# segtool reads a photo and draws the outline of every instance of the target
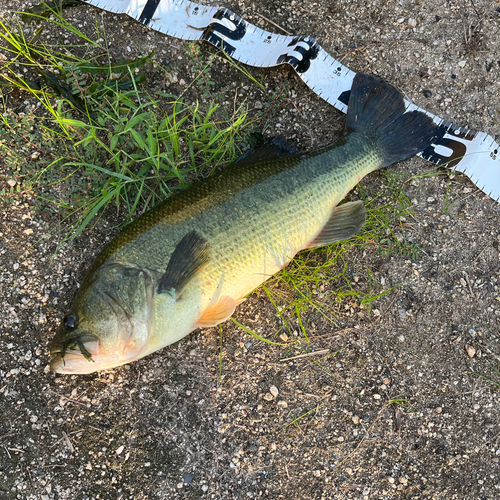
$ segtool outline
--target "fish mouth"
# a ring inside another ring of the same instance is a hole
[[[100,342],[97,336],[92,334],[86,333],[72,334],[74,333],[66,333],[65,335],[57,337],[50,348],[51,360],[51,370],[57,373],[90,373],[99,369],[97,365],[95,357],[99,357]]]
[[[80,374],[91,373],[97,370],[95,363],[86,359],[81,353],[71,352],[66,352],[63,358],[60,353],[53,353],[50,365],[52,371],[56,373],[65,374]]]

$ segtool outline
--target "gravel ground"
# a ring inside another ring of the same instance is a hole
[[[93,258],[114,234],[112,215],[53,256],[63,234],[57,217],[47,220],[35,211],[30,196],[0,208],[0,497],[7,499],[373,499],[495,499],[500,497],[500,343],[499,204],[488,198],[463,175],[419,177],[403,187],[412,202],[415,216],[405,226],[406,235],[424,251],[415,263],[398,254],[382,255],[372,247],[353,249],[347,257],[357,287],[367,290],[370,269],[384,290],[400,285],[376,302],[370,313],[347,303],[335,328],[312,310],[306,318],[316,364],[294,347],[286,356],[282,348],[258,342],[227,321],[221,328],[197,331],[187,339],[128,366],[88,376],[57,376],[49,372],[47,345]],[[450,121],[495,135],[500,132],[500,11],[498,1],[379,0],[295,2],[256,0],[252,2],[226,2],[226,6],[269,31],[277,31],[264,17],[292,33],[313,35],[327,51],[351,69],[380,75],[400,88],[414,102]],[[272,94],[266,95],[218,58],[212,65],[212,76],[227,93],[230,105],[237,96],[256,108],[284,88],[281,113],[264,127],[267,134],[285,134],[305,150],[327,144],[342,128],[345,118],[310,92],[288,67],[253,71]],[[155,48],[157,56],[175,61],[169,92],[180,93],[193,76],[186,43],[148,30],[133,21],[83,5],[68,10],[66,16],[93,36],[96,23],[105,31],[113,57],[136,56]],[[237,320],[264,335],[274,332],[280,323],[266,294],[258,289],[235,313]],[[393,167],[397,173],[426,173],[433,166],[416,158]],[[362,181],[366,194],[375,194],[381,189],[381,176],[373,175]],[[18,114],[29,104],[9,95],[6,104]],[[0,13],[34,2],[4,0]],[[149,85],[156,87],[162,79],[151,70]],[[30,246],[49,233],[51,237],[34,246]]]

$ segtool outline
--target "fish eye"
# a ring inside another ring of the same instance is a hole
[[[65,316],[63,320],[63,323],[66,330],[71,331],[77,328],[78,324],[78,320],[76,315],[74,314],[70,314],[66,316]]]

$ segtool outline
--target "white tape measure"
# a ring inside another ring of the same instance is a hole
[[[249,23],[227,8],[203,6],[186,0],[84,0],[89,4],[107,11],[126,14],[150,28],[174,37],[186,40],[206,40],[239,62],[258,67],[270,67],[286,63],[292,66],[303,81],[318,95],[342,112],[346,112],[350,89],[355,73],[334,59],[311,36],[285,36],[265,31]],[[500,203],[500,146],[490,135],[459,127],[436,116],[407,101],[409,108],[423,111],[434,119],[442,133],[441,138],[419,155],[432,163],[465,173],[479,188]]]

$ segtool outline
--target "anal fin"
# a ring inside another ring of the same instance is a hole
[[[349,202],[339,206],[335,207],[332,215],[316,238],[309,243],[308,248],[318,247],[336,242],[345,240],[351,237],[359,231],[366,222],[366,210],[363,201],[358,201],[354,202]]]
[[[236,301],[231,297],[224,295],[214,304],[210,305],[202,314],[194,326],[196,328],[207,328],[215,326],[227,320],[234,312],[236,305]]]

